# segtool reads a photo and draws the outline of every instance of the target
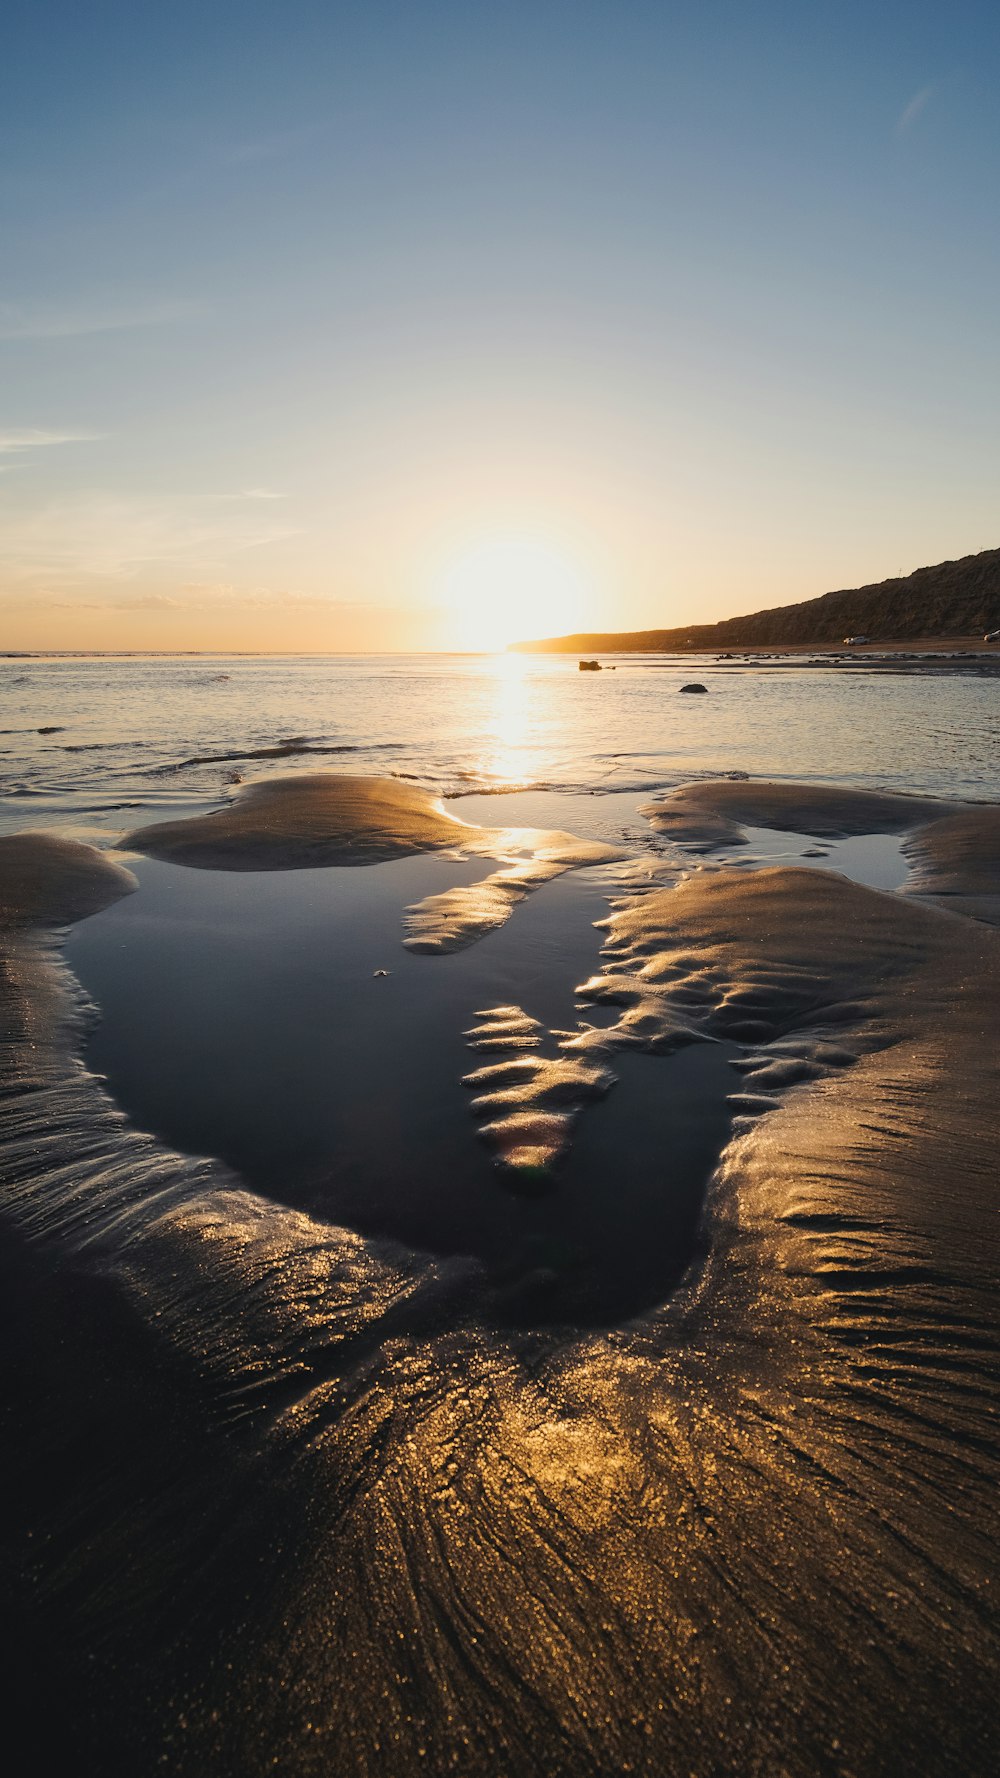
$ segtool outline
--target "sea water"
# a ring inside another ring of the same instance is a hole
[[[642,793],[696,777],[732,772],[984,799],[1000,798],[1000,688],[979,670],[880,672],[803,664],[743,666],[690,657],[624,657],[599,674],[581,674],[572,656],[301,656],[0,659],[0,820],[5,828],[81,824],[114,831],[228,795],[235,783],[281,772],[329,769],[411,778],[449,797],[513,789]],[[707,696],[683,695],[679,687],[693,679],[706,685]]]

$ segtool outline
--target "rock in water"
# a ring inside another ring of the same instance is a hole
[[[679,688],[682,693],[707,693],[707,686],[697,682],[693,682],[684,685]]]

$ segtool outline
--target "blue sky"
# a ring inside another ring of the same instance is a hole
[[[504,640],[482,607],[502,597],[512,630],[683,622],[786,601],[997,544],[1000,140],[996,106],[1000,13],[985,6],[526,4],[286,4],[19,6],[7,27],[0,79],[0,634],[10,646],[457,647]],[[516,584],[497,595],[497,562]]]

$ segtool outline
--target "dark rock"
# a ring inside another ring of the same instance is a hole
[[[680,691],[684,693],[707,693],[707,687],[701,683],[693,682],[680,686]]]

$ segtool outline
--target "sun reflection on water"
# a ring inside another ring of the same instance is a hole
[[[490,678],[490,702],[484,711],[483,748],[479,764],[483,776],[502,784],[516,787],[535,781],[542,769],[545,750],[542,744],[544,685],[532,670],[532,664],[521,655],[496,656],[495,669]]]

